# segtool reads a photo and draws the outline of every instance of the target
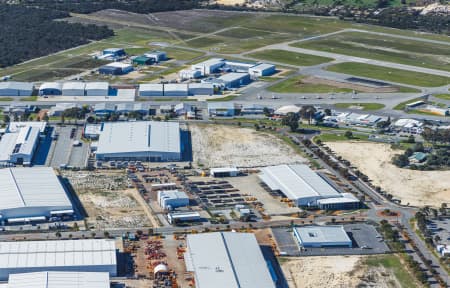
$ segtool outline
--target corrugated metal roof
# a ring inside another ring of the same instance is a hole
[[[208,102],[208,110],[215,109],[235,109],[235,103],[233,102]]]
[[[180,128],[179,123],[171,122],[142,121],[140,122],[106,123],[100,135],[97,153],[100,154],[153,151],[160,152],[169,152],[180,153]]]
[[[188,89],[188,85],[187,84],[183,84],[177,83],[179,84],[164,84],[164,92],[175,91],[182,91],[187,93]]]
[[[331,186],[323,179],[319,176],[306,165],[279,165],[277,166],[270,166],[262,169],[263,177],[260,177],[263,181],[270,178],[269,182],[272,189],[281,191],[290,199],[298,199],[310,197],[331,197],[333,196],[340,197],[340,193]]]
[[[150,83],[146,84],[140,84],[139,87],[139,91],[161,91],[162,93],[164,85],[162,84],[155,84]]]
[[[189,83],[189,89],[200,89],[198,88],[213,89],[214,87],[215,86],[211,83]]]
[[[49,207],[53,206],[62,207],[66,207],[72,210],[72,205],[63,187],[51,167],[33,167],[31,168],[12,168],[0,169],[0,194],[0,211],[4,209],[9,209],[25,207]]]
[[[85,88],[87,90],[108,90],[109,88],[109,83],[107,82],[87,82]]]
[[[47,124],[45,121],[36,122],[38,121],[33,122],[29,121],[27,122],[10,122],[8,125],[8,132],[18,132],[21,128],[29,126],[35,127],[39,128],[40,132],[44,132]]]
[[[86,85],[84,82],[65,82],[64,84],[63,82],[62,89],[65,90],[84,90]]]
[[[268,69],[274,68],[275,66],[275,65],[264,63],[262,63],[260,64],[250,68],[249,70],[254,71],[262,71]]]
[[[8,81],[4,81],[6,82],[0,82],[0,89],[9,89],[22,90],[26,90],[30,91],[33,90],[33,85],[32,83],[24,82]]]
[[[50,267],[81,266],[106,265],[116,265],[116,253],[115,240],[109,239],[84,239],[82,240],[67,240],[45,241],[27,241],[5,242],[0,242],[0,268],[6,268],[11,269],[15,268]]]
[[[216,233],[206,233],[187,236],[188,255],[188,259],[191,259],[192,269],[194,270],[196,282],[196,287],[203,288],[213,287],[218,288],[274,288],[275,285],[271,277],[265,260],[264,259],[259,246],[254,235],[249,233],[218,232]]]
[[[53,89],[60,90],[62,89],[63,84],[59,82],[45,82],[44,84],[43,82],[39,88],[39,90],[49,89]]]
[[[225,82],[229,82],[238,80],[245,77],[249,76],[249,74],[247,73],[228,73],[219,77],[218,79]]]
[[[48,272],[36,272],[30,273],[10,274],[7,288],[31,288],[29,287],[38,288],[110,288],[109,275],[107,272],[68,272],[50,271]]]

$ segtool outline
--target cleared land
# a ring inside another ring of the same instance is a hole
[[[450,81],[450,78],[434,75],[411,71],[390,68],[360,63],[347,62],[334,65],[328,67],[327,70],[335,72],[371,78],[388,81],[424,87],[435,87],[447,85]]]
[[[258,132],[252,129],[214,125],[202,125],[198,124],[189,126],[192,136],[193,158],[194,164],[206,167],[222,167],[226,166],[249,167],[256,167],[280,164],[306,162],[304,158],[300,156],[290,147],[281,140],[272,135],[266,133]]]
[[[86,220],[89,227],[93,227],[98,230],[109,228],[116,228],[139,227],[151,226],[143,208],[133,196],[137,193],[133,193],[134,189],[127,189],[127,179],[125,174],[120,171],[110,171],[99,174],[94,172],[79,172],[63,171],[63,176],[67,178],[70,182],[82,204],[87,214]]]
[[[381,187],[396,198],[401,200],[403,204],[411,203],[409,205],[421,206],[428,205],[435,206],[439,206],[450,199],[450,171],[417,171],[399,168],[392,164],[391,160],[393,156],[403,152],[393,150],[388,144],[361,142],[344,142],[327,142],[326,144],[336,153],[349,161],[371,179],[374,185]]]
[[[270,50],[265,50],[252,53],[246,55],[254,58],[269,61],[283,63],[291,65],[300,66],[311,66],[332,61],[335,59],[324,57],[316,56],[305,54],[287,51],[283,50],[272,49]]]
[[[385,107],[385,105],[380,103],[337,103],[333,105],[338,108],[342,108],[359,109],[364,111],[371,110],[377,110],[381,109]]]
[[[354,32],[346,32],[315,40],[293,44],[292,46],[347,55],[365,58],[392,62],[441,70],[450,71],[450,46],[420,41],[396,38],[396,37],[383,36],[366,33]]]
[[[325,287],[399,287],[416,287],[411,276],[403,267],[398,258],[394,255],[387,255],[385,256],[331,256],[283,258],[281,266],[284,273],[291,287],[302,287],[306,288]],[[397,266],[390,265],[394,262]]]

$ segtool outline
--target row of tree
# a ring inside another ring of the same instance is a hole
[[[150,13],[163,11],[182,10],[191,9],[200,7],[202,2],[206,0],[163,0],[165,1],[157,0],[125,0],[127,1],[119,0],[41,0],[37,1],[33,0],[21,0],[19,3],[29,6],[45,8],[78,13],[90,13],[106,9],[115,9],[139,13]]]
[[[59,51],[87,43],[92,40],[99,40],[114,35],[113,31],[104,26],[86,25],[53,20],[69,17],[68,13],[50,9],[32,8],[16,5],[0,4],[0,19],[2,19],[0,27],[0,46],[2,50],[0,54],[0,67],[4,67],[12,65],[34,58],[50,54]]]

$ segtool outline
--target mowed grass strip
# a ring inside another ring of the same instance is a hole
[[[353,33],[343,33],[326,38],[303,42],[294,43],[292,46],[309,49],[341,54],[370,59],[386,61],[403,64],[441,70],[450,71],[450,64],[442,60],[442,58],[450,56],[450,46],[413,40],[408,40],[385,36],[374,35],[367,33],[351,32]]]
[[[333,105],[337,108],[341,108],[344,109],[354,107],[362,108],[360,109],[366,111],[371,110],[377,110],[381,109],[385,107],[385,105],[380,103],[337,103]]]
[[[303,76],[296,76],[298,77],[293,77],[269,87],[268,90],[272,92],[283,93],[323,93],[344,92],[349,93],[347,92],[352,92],[352,89],[346,88],[341,88],[323,84],[317,84],[302,82]]]
[[[275,62],[283,63],[291,65],[300,66],[312,66],[332,61],[335,59],[331,58],[323,57],[293,52],[284,50],[272,49],[264,50],[248,54],[246,55],[258,59]]]
[[[450,100],[450,94],[433,94],[434,97],[444,100]]]
[[[365,77],[394,82],[423,87],[437,87],[446,85],[450,83],[450,78],[442,76],[434,75],[411,71],[391,68],[367,64],[350,62],[333,65],[328,67],[327,70],[335,72],[358,76]]]

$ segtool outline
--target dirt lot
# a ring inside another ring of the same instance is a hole
[[[232,127],[215,125],[197,125],[189,125],[192,136],[192,144],[194,165],[202,164],[205,167],[221,167],[225,166],[248,167],[258,167],[270,165],[297,163],[307,162],[304,158],[298,155],[292,148],[288,146],[281,140],[269,134],[254,131],[253,129]]]
[[[68,178],[88,215],[87,220],[89,226],[93,226],[98,229],[106,228],[127,227],[144,227],[151,226],[149,221],[143,209],[133,197],[133,191],[127,188],[127,181],[126,176],[123,172],[113,171],[89,172],[77,172],[63,171],[63,175]]]
[[[374,185],[379,186],[402,201],[402,203],[420,206],[426,205],[439,206],[444,202],[448,202],[450,198],[450,171],[417,171],[399,168],[391,164],[392,156],[400,152],[391,149],[389,144],[360,142],[356,143],[348,142],[326,142],[330,148],[357,167],[373,181]]]
[[[361,263],[366,256],[320,256],[318,257],[294,257],[281,264],[282,269],[290,287],[300,287],[304,288],[313,287],[327,287],[329,288],[338,287],[401,287],[396,280],[392,272],[380,267],[373,267],[369,268]]]
[[[388,93],[397,92],[398,88],[392,86],[384,87],[371,87],[362,85],[354,84],[346,82],[342,82],[334,81],[326,79],[314,77],[307,77],[301,80],[305,83],[317,84],[321,84],[328,85],[340,88],[347,88],[362,92],[379,93]]]

